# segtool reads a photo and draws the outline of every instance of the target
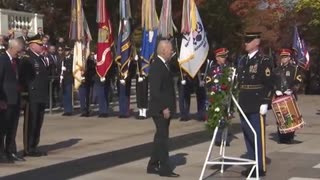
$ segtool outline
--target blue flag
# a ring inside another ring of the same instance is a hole
[[[157,30],[151,31],[146,31],[144,28],[143,32],[142,43],[141,54],[140,56],[142,60],[141,61],[141,68],[142,72],[144,75],[148,75],[149,69],[150,60],[153,58],[156,46],[157,36],[158,32]]]
[[[299,66],[303,68],[304,69],[308,69],[309,67],[309,55],[308,51],[304,42],[301,38],[299,34],[297,26],[294,26],[293,46],[292,47],[295,51],[296,52],[296,56],[295,58]]]
[[[127,2],[129,1],[125,0],[121,0],[120,2],[120,6],[121,12],[120,10],[121,18],[119,28],[118,38],[117,45],[117,55],[115,61],[117,64],[119,68],[119,74],[121,79],[126,79],[128,76],[129,64],[131,56],[131,41],[130,37],[131,35],[130,12],[126,12],[129,11],[128,6],[130,7]]]

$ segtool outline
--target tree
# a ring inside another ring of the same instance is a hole
[[[297,13],[298,12],[300,12],[311,13],[311,17],[309,23],[310,25],[319,26],[320,26],[320,1],[318,0],[300,0],[296,6]]]

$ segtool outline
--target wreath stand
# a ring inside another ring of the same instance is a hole
[[[248,159],[235,157],[226,156],[225,150],[226,148],[226,143],[228,132],[228,127],[224,128],[223,133],[222,131],[220,150],[219,157],[215,158],[211,160],[210,161],[213,147],[219,127],[217,126],[214,131],[213,135],[209,148],[204,164],[202,170],[199,180],[203,180],[203,177],[207,166],[210,165],[221,165],[220,173],[224,173],[224,165],[253,165],[250,172],[247,177],[247,179],[251,178],[252,173],[256,168],[256,179],[259,179],[258,161],[257,136],[256,132],[249,121],[247,117],[238,103],[232,92],[230,94],[233,101],[243,117],[250,128],[254,135],[255,158],[255,160]],[[220,125],[220,120],[219,123]]]

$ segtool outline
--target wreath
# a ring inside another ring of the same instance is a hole
[[[218,125],[220,128],[224,128],[228,126],[233,116],[233,111],[231,95],[231,90],[235,95],[235,90],[230,86],[234,86],[232,80],[233,69],[226,65],[222,66],[219,66],[213,69],[212,73],[212,77],[209,77],[210,84],[209,82],[208,108],[208,120],[206,124],[208,130],[213,131]],[[228,112],[229,105],[231,110]]]

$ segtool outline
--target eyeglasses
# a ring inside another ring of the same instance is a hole
[[[62,49],[58,49],[58,51],[64,51]]]

